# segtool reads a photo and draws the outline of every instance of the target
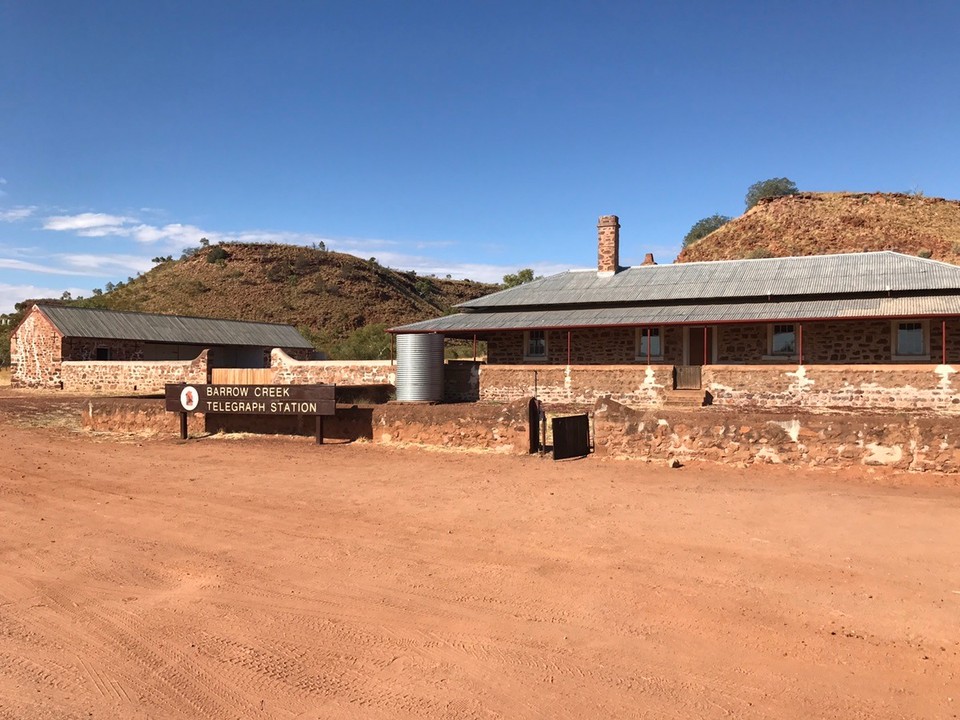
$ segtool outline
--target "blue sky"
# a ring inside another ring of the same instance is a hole
[[[638,263],[649,250],[670,261],[691,224],[712,213],[741,214],[745,189],[756,180],[787,175],[803,190],[920,191],[933,196],[960,198],[960,4],[953,2],[506,2],[417,1],[243,2],[0,2],[0,313],[27,296],[85,292],[148,269],[154,256],[178,253],[201,238],[317,242],[401,269],[491,281],[524,266],[547,272],[596,264],[596,218],[604,213],[621,216],[621,262]]]

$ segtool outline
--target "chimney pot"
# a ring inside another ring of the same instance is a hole
[[[653,253],[646,253],[644,260],[642,264],[643,266],[652,265],[657,265],[656,261],[655,261]]]
[[[614,215],[599,216],[598,225],[598,276],[609,276],[615,274],[619,269],[619,232],[620,226],[618,217]]]

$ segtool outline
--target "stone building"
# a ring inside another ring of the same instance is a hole
[[[273,348],[282,348],[293,357],[306,359],[312,356],[313,348],[292,326],[277,324],[44,305],[34,305],[11,334],[10,344],[13,386],[62,388],[64,367],[86,362],[82,370],[84,376],[96,374],[92,366],[97,365],[100,375],[113,376],[122,364],[126,376],[145,378],[151,375],[169,376],[172,368],[182,365],[186,367],[203,354],[205,367],[261,368],[270,366],[270,353]]]
[[[459,313],[391,329],[392,333],[430,333],[487,342],[487,357],[481,373],[481,398],[484,394],[483,372],[490,382],[497,372],[541,369],[541,379],[552,367],[577,368],[581,374],[599,366],[625,368],[643,369],[668,389],[705,389],[704,372],[708,367],[717,392],[723,395],[722,368],[730,368],[750,392],[759,392],[741,366],[783,367],[784,371],[823,366],[900,369],[900,381],[906,368],[934,368],[960,362],[960,267],[889,251],[834,255],[703,262],[656,265],[650,255],[642,266],[622,268],[619,263],[619,221],[617,216],[601,216],[598,226],[598,268],[568,271],[460,304]],[[527,386],[511,379],[517,389]]]

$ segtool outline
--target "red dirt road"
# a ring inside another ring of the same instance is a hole
[[[0,718],[872,718],[953,718],[960,712],[960,490],[909,476],[883,476],[883,482],[828,473],[690,466],[679,470],[595,459],[563,463],[527,458],[391,450],[366,444],[315,446],[297,439],[115,442],[61,431],[0,426]]]

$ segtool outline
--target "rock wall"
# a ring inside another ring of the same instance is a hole
[[[396,366],[390,361],[345,361],[313,360],[307,361],[295,359],[281,349],[275,349],[271,352],[270,367],[275,371],[273,384],[326,384],[349,385],[396,385]]]
[[[803,365],[781,365],[759,366],[713,365],[702,368],[703,387],[712,395],[714,405],[740,407],[827,409],[874,409],[916,411],[932,411],[942,414],[960,414],[960,379],[956,378],[956,369],[949,365]]]
[[[111,361],[136,361],[143,360],[145,343],[142,341],[128,340],[79,338],[63,338],[61,348],[63,360],[82,361],[96,360],[97,348],[109,348]]]
[[[620,364],[646,364],[646,358],[637,359],[637,330],[632,328],[605,328],[572,330],[570,341],[570,362],[575,365]],[[524,362],[523,331],[494,333],[488,340],[488,363],[493,364],[519,364]],[[653,364],[681,364],[683,357],[683,332],[681,327],[662,327],[663,355],[659,358],[650,358]],[[566,365],[567,359],[567,331],[547,331],[547,357],[540,365]]]
[[[891,322],[887,320],[807,322],[803,324],[803,342],[804,362],[810,364],[879,364],[892,362],[893,348],[893,334]],[[636,358],[636,329],[624,327],[572,330],[570,363],[575,364],[646,364],[646,358]],[[716,363],[775,364],[784,362],[785,358],[769,356],[768,323],[722,324],[714,326],[716,337]],[[488,361],[492,364],[519,364],[524,362],[523,331],[504,331],[490,335],[488,343]],[[651,358],[653,363],[683,364],[683,327],[661,327],[663,338],[663,358]],[[547,357],[540,364],[567,364],[567,332],[562,330],[547,331]],[[942,329],[940,321],[932,320],[925,324],[930,359],[935,362],[942,359]],[[948,360],[960,361],[960,320],[951,319],[946,322]]]
[[[208,383],[208,351],[204,350],[193,361],[62,361],[60,375],[63,390],[71,392],[101,394],[162,394],[167,383]]]
[[[952,418],[911,414],[821,414],[716,408],[635,410],[610,400],[601,400],[594,407],[547,406],[548,412],[575,410],[591,412],[597,456],[662,461],[674,459],[710,461],[729,464],[780,463],[810,467],[884,466],[903,470],[960,473],[960,425]],[[526,454],[528,449],[527,401],[521,400],[505,405],[484,404],[432,405],[389,404],[371,407],[337,408],[337,417],[324,419],[327,438],[368,439],[387,445],[410,445],[449,450]],[[177,413],[164,413],[162,400],[104,398],[81,401],[84,426],[96,431],[177,434]],[[239,430],[258,433],[314,434],[312,418],[259,418],[257,423],[234,428],[243,418],[191,416],[190,433]]]
[[[909,415],[842,415],[791,413],[750,412],[716,409],[693,412],[638,411],[609,401],[597,404],[594,419],[598,455],[661,460],[704,460],[741,465],[755,463],[782,463],[807,466],[883,466],[915,471],[960,472],[960,426],[950,418]]]
[[[60,384],[60,370],[62,354],[60,334],[38,308],[33,307],[10,338],[11,362],[11,385],[15,387],[45,387],[58,388]]]
[[[667,392],[672,386],[672,365],[647,366],[643,365],[584,366],[483,365],[480,369],[480,399],[485,401],[510,402],[535,395],[545,402],[560,403],[592,404],[599,399],[607,397],[630,406],[655,407],[663,404]]]
[[[521,400],[511,404],[495,406],[479,404],[431,405],[393,404],[375,407],[373,418],[373,438],[375,442],[389,445],[408,444],[472,451],[490,451],[509,454],[523,454],[528,450],[527,400]]]
[[[477,361],[461,360],[450,360],[445,363],[444,370],[444,402],[473,402],[479,399],[480,382],[479,377],[481,364]]]

